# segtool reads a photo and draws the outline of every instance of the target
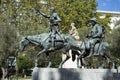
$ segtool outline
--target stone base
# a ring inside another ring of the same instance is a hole
[[[61,69],[55,68],[39,68],[35,67],[33,70],[32,75],[32,80],[120,80],[120,72],[117,71],[119,70],[113,69],[84,69],[68,68],[59,68]]]

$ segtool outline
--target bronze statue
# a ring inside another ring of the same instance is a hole
[[[90,46],[90,54],[91,56],[94,52],[92,51],[94,51],[94,47],[96,43],[100,43],[103,39],[103,35],[105,35],[104,30],[103,32],[103,27],[100,25],[98,23],[96,18],[92,18],[89,22],[88,20],[88,25],[87,23],[88,27],[92,27],[92,29],[88,35],[87,36],[87,37],[90,41],[89,40],[90,44],[89,48]]]
[[[58,26],[58,22],[62,21],[61,20],[57,13],[55,11],[54,7],[51,7],[50,10],[50,15],[47,15],[40,10],[37,10],[40,14],[46,18],[48,18],[50,22],[50,34],[51,40],[50,40],[52,43],[52,48],[56,47],[55,46],[55,42],[56,34],[60,36],[58,37],[62,38],[60,39],[64,41],[64,38],[62,37],[58,28],[59,24]]]
[[[56,50],[63,49],[65,54],[70,50],[74,50],[82,52],[77,54],[78,55],[77,62],[77,66],[79,66],[79,59],[81,62],[81,66],[83,66],[83,64],[82,59],[88,56],[92,56],[94,55],[101,56],[105,59],[101,62],[103,63],[99,66],[103,68],[105,63],[105,60],[107,60],[107,58],[111,61],[112,65],[112,67],[114,67],[114,63],[112,59],[110,58],[108,54],[109,48],[109,44],[106,42],[105,42],[101,40],[105,37],[103,36],[105,32],[104,31],[102,27],[103,26],[100,26],[97,22],[96,18],[91,19],[88,23],[88,26],[92,26],[92,30],[91,31],[87,36],[87,38],[83,41],[76,41],[73,37],[72,35],[64,34],[60,34],[60,31],[58,29],[58,22],[61,21],[61,20],[58,15],[57,12],[56,14],[54,8],[51,8],[50,10],[50,14],[49,16],[43,13],[39,10],[38,11],[40,14],[49,19],[50,23],[50,36],[49,33],[43,33],[39,35],[28,36],[23,38],[20,42],[20,47],[18,48],[23,51],[27,44],[28,45],[30,43],[37,45],[42,48],[42,51],[41,51],[37,54],[35,62],[35,66],[38,66],[38,59],[39,59],[38,57],[43,53],[45,53],[47,55],[49,64],[48,65],[49,68],[51,65],[51,60],[49,56],[49,53]],[[63,67],[61,66],[71,57],[68,55],[66,55],[66,59],[60,63],[59,68]],[[55,49],[50,49],[52,47]]]
[[[35,62],[35,66],[38,66],[38,60],[41,54],[46,54],[48,59],[49,64],[48,65],[47,67],[50,67],[52,63],[50,57],[49,58],[50,52],[52,52],[58,50],[63,49],[63,53],[66,54],[66,59],[61,62],[59,66],[59,68],[62,68],[62,65],[71,57],[66,53],[70,50],[74,50],[82,52],[80,53],[76,53],[78,54],[74,53],[78,56],[77,59],[77,67],[79,67],[79,59],[81,62],[81,66],[83,66],[83,61],[81,60],[89,55],[86,55],[86,53],[90,53],[89,52],[86,47],[86,42],[82,41],[78,41],[74,40],[74,39],[71,35],[67,34],[62,34],[62,35],[65,39],[66,40],[65,44],[62,42],[56,42],[56,46],[57,48],[53,50],[50,49],[52,45],[52,44],[50,41],[49,43],[50,37],[48,39],[49,33],[42,33],[42,34],[30,36],[25,37],[24,36],[20,42],[20,44],[19,48],[22,52],[25,48],[26,46],[27,48],[27,45],[32,43],[33,44],[38,45],[36,46],[41,47],[42,50],[37,54]],[[107,60],[111,61],[112,65],[112,67],[114,67],[114,63],[113,61],[108,54],[109,50],[109,46],[107,42],[101,42],[100,46],[99,43],[96,44],[94,48],[94,54],[90,55],[92,56],[96,55],[97,56],[101,56],[103,57],[102,64],[100,64],[100,67],[104,67],[106,60]],[[57,34],[56,38],[59,40],[60,37]]]

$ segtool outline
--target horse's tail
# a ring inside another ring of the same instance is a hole
[[[78,53],[78,51],[73,50],[71,51],[72,55],[72,61],[75,61],[76,57],[76,56]]]
[[[76,55],[72,53],[72,61],[75,61],[76,57],[74,56]]]

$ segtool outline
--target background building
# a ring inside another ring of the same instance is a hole
[[[100,18],[104,18],[106,14],[111,14],[112,15],[111,19],[111,23],[109,25],[111,29],[118,27],[114,25],[119,21],[120,21],[120,12],[112,11],[107,11],[97,10],[98,13],[102,13],[102,16],[101,14]]]

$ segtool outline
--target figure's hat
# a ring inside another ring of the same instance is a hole
[[[50,10],[55,11],[55,8],[53,7],[51,7]]]
[[[98,22],[96,21],[98,20],[94,17],[95,18],[90,19],[90,21]]]

